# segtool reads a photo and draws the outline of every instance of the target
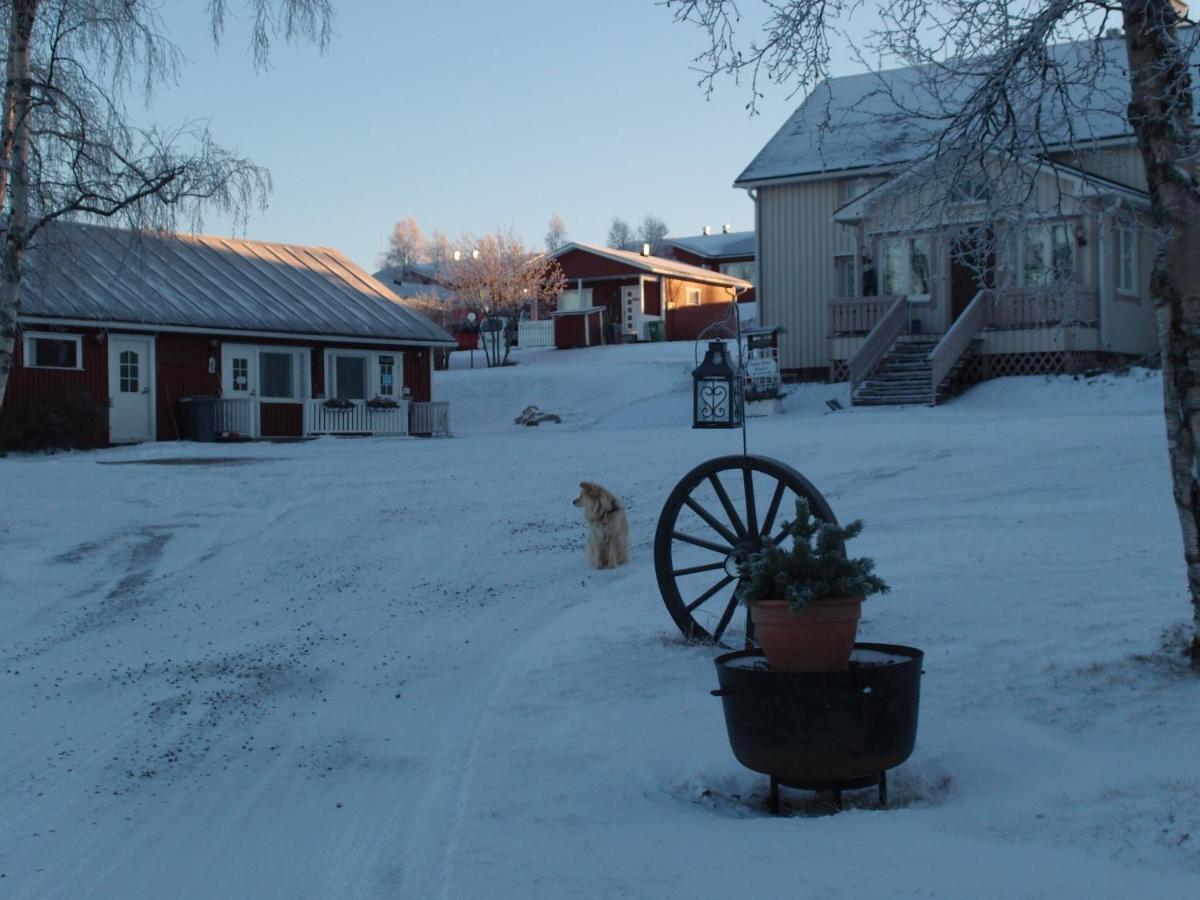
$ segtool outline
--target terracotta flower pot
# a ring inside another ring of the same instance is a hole
[[[757,601],[750,606],[752,621],[771,669],[780,672],[805,672],[846,670],[855,641],[863,596],[822,599],[797,612],[791,610],[786,600]]]

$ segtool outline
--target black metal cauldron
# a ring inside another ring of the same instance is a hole
[[[847,671],[780,674],[769,669],[759,648],[722,655],[715,660],[721,688],[711,693],[722,698],[728,734],[736,758],[749,769],[771,776],[771,803],[778,812],[778,786],[837,792],[839,803],[841,790],[879,785],[881,802],[887,804],[885,771],[906,761],[915,746],[923,652],[912,647],[857,642]]]

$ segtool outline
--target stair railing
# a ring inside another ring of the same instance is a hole
[[[861,347],[848,362],[851,402],[858,387],[868,377],[891,348],[900,334],[906,330],[909,323],[907,296],[900,296],[879,319],[869,333]]]
[[[990,290],[980,289],[962,313],[928,355],[927,359],[931,367],[930,404],[936,405],[938,388],[989,321],[991,305]]]

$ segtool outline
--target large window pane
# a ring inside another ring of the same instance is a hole
[[[882,274],[882,294],[887,295],[894,295],[906,293],[906,287],[905,280],[907,240],[890,239],[882,242],[883,269]]]
[[[917,295],[925,295],[929,293],[930,259],[930,244],[928,236],[911,239],[910,250],[910,267],[909,284],[907,293]]]
[[[359,400],[366,399],[366,358],[357,356],[335,356],[335,383],[337,399]]]
[[[1034,226],[1026,229],[1023,253],[1022,280],[1025,285],[1035,285],[1044,281],[1048,271],[1046,246],[1047,240],[1047,234],[1045,226]]]
[[[1052,232],[1052,268],[1054,279],[1061,281],[1074,281],[1074,244],[1073,235],[1070,225],[1063,223],[1053,225]]]
[[[295,359],[291,353],[260,352],[260,393],[262,397],[281,398],[294,398],[293,364]]]
[[[37,367],[60,368],[69,368],[73,369],[78,367],[78,345],[74,339],[64,339],[32,338],[33,360],[32,364]]]

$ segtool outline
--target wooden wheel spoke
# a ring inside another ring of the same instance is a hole
[[[689,567],[672,571],[672,576],[677,577],[711,571],[719,570],[725,568],[725,561]]]
[[[738,599],[735,591],[714,631],[713,635],[714,641],[719,642],[732,619],[738,605]]]
[[[672,539],[680,541],[710,550],[727,556],[732,550],[731,546],[722,545],[676,531],[671,532]]]
[[[786,486],[783,481],[779,481],[776,486],[767,513],[760,530],[761,534],[765,535],[769,534],[774,524],[783,496],[786,491]]]
[[[743,468],[743,477],[746,506],[746,534],[757,536],[759,532],[756,523],[757,519],[756,502],[753,479],[753,470],[748,461]]]
[[[694,601],[686,606],[686,610],[691,613],[734,580],[734,576],[727,575],[702,594]]]
[[[692,497],[687,497],[684,501],[685,505],[693,511],[728,542],[731,546],[739,543],[740,538],[732,532],[714,516],[700,505]]]
[[[724,487],[715,473],[709,475],[708,479],[717,495],[724,509],[739,537],[743,538],[747,536],[747,531],[741,520]]]

